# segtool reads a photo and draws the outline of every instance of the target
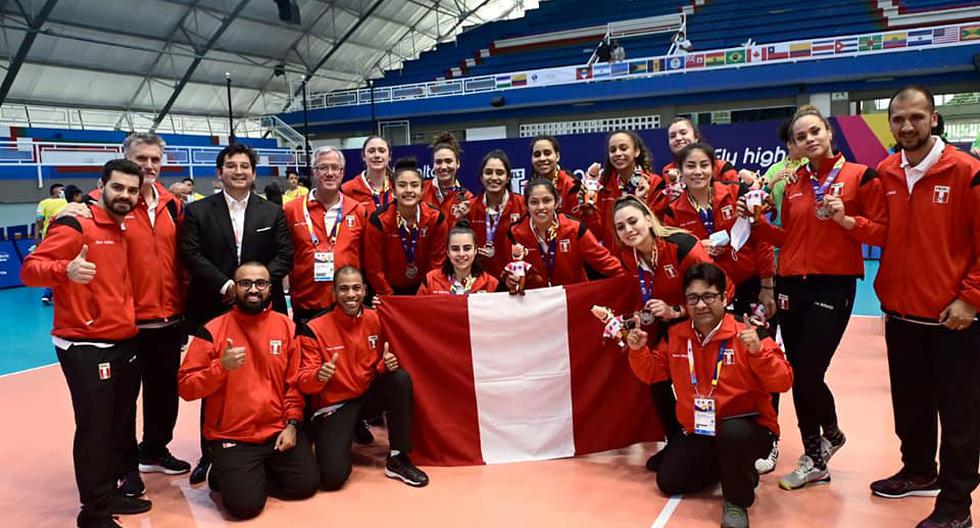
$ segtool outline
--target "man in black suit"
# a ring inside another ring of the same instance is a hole
[[[241,262],[259,261],[268,268],[272,283],[272,308],[282,313],[288,312],[281,280],[287,275],[292,263],[292,243],[282,208],[260,197],[252,191],[256,175],[257,154],[249,147],[242,144],[233,144],[224,148],[217,156],[217,172],[223,186],[223,191],[191,203],[186,208],[179,239],[179,252],[191,277],[187,305],[187,319],[192,329],[229,310],[235,302],[234,273]],[[210,463],[205,447],[202,442],[202,459],[191,475],[191,483],[203,482]]]

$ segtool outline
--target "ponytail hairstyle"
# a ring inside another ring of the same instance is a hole
[[[633,195],[625,195],[616,200],[612,209],[609,220],[611,225],[615,225],[613,220],[617,211],[627,207],[634,207],[640,210],[647,218],[651,223],[651,233],[655,239],[663,239],[675,234],[691,234],[686,230],[681,228],[664,225],[651,210],[647,204]],[[616,241],[619,247],[625,247],[617,234]]]
[[[467,234],[472,237],[474,248],[477,248],[477,237],[475,232],[470,226],[468,220],[464,219],[457,222],[449,232],[447,238],[447,258],[445,259],[441,269],[446,277],[451,277],[455,270],[448,256],[448,252],[449,240],[456,234]],[[474,259],[471,268],[471,276],[475,278],[479,276],[484,271],[478,254]]]
[[[609,134],[606,139],[606,160],[603,169],[606,179],[616,175],[616,170],[613,166],[610,159],[608,149],[609,142],[616,134],[623,134],[628,136],[638,152],[634,161],[635,168],[648,172],[652,172],[653,157],[651,153],[637,133],[631,130],[619,129]]]
[[[790,140],[795,144],[796,140],[794,131],[795,123],[800,119],[807,116],[816,116],[824,125],[831,137],[830,148],[832,153],[837,151],[833,138],[833,131],[828,120],[823,115],[817,107],[808,104],[800,106],[790,119],[788,127],[788,132]]]
[[[404,157],[397,160],[395,167],[393,179],[395,182],[402,174],[414,174],[421,182],[422,178],[416,158],[412,157]]]
[[[462,151],[458,142],[454,135],[446,130],[436,135],[431,146],[434,155],[437,151],[444,149],[448,149],[454,153],[457,163],[461,162]]]

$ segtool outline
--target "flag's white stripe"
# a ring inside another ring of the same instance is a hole
[[[521,297],[501,293],[469,296],[468,301],[470,339],[482,453],[486,464],[559,458],[574,455],[569,349],[567,333],[567,307],[564,289],[558,287],[529,291]]]

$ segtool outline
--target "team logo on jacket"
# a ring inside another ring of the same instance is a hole
[[[269,346],[271,355],[277,356],[280,355],[282,342],[279,340],[269,340]]]
[[[511,223],[517,223],[520,219],[520,214],[518,213],[513,213],[510,215]]]
[[[789,310],[789,299],[788,295],[784,294],[778,294],[777,299],[777,305],[780,310]]]
[[[420,230],[420,237],[426,237],[427,235],[428,226],[422,226]]]
[[[735,365],[735,353],[734,349],[728,348],[723,351],[723,363],[726,365]]]
[[[675,267],[669,264],[664,266],[664,271],[667,275],[668,277],[672,279],[677,277],[677,273]]]
[[[933,203],[942,204],[948,203],[949,196],[950,192],[950,186],[934,186]]]
[[[833,196],[838,197],[842,196],[845,183],[840,182],[838,183],[831,184],[830,193]]]
[[[111,378],[111,364],[107,362],[108,363],[101,363],[98,365],[99,379],[102,380],[106,380]]]
[[[564,253],[568,253],[570,250],[570,240],[568,239],[561,239],[559,242],[559,247],[561,252]]]
[[[355,217],[352,215],[348,215],[345,217],[346,223],[348,228],[353,228],[354,226],[355,221]]]
[[[734,214],[733,206],[727,205],[723,207],[722,206],[721,211],[722,215],[725,220],[730,220],[733,218]]]
[[[371,335],[369,336],[368,337],[368,343],[370,348],[373,349],[377,349],[377,345],[378,337],[377,335]]]

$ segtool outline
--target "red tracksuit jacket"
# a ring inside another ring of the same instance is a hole
[[[484,268],[489,274],[495,277],[500,277],[504,267],[511,261],[511,255],[503,251],[510,228],[519,221],[526,211],[524,196],[508,192],[507,201],[493,236],[494,248],[494,257],[489,259],[483,257],[479,257]],[[485,200],[485,195],[481,194],[470,201],[470,207],[467,219],[477,238],[477,247],[482,247],[486,245],[488,233],[487,212]]]
[[[534,272],[527,275],[526,289],[580,283],[588,280],[584,265],[588,265],[599,273],[609,277],[623,275],[625,272],[620,262],[605,248],[599,242],[583,223],[558,213],[558,231],[554,246],[554,263],[551,272],[545,262],[547,254],[543,252],[531,225],[531,219],[527,215],[510,229],[507,242],[503,248],[505,256],[510,256],[512,244],[521,243],[529,251],[525,261],[533,267]]]
[[[715,263],[724,270],[730,279],[737,285],[752,277],[758,276],[768,278],[773,276],[775,270],[774,253],[772,245],[762,241],[759,235],[750,236],[746,244],[735,255],[729,245],[721,255],[714,259]],[[668,225],[679,227],[689,231],[700,240],[707,239],[710,235],[686,191],[667,208],[664,221]],[[713,185],[714,191],[712,210],[715,231],[730,231],[736,221],[737,185],[728,185],[715,181]]]
[[[342,195],[342,217],[337,230],[336,244],[332,243],[329,235],[326,230],[325,209],[315,198],[315,189],[301,200],[293,200],[285,205],[284,210],[293,243],[294,255],[292,266],[289,274],[290,290],[293,305],[304,310],[317,310],[327,308],[334,303],[332,282],[314,282],[314,253],[332,251],[334,254],[334,271],[338,270],[342,267],[348,265],[361,268],[360,255],[364,228],[366,221],[363,206],[355,200]],[[316,235],[318,244],[314,246],[304,214],[304,200],[308,206],[310,219]]]
[[[684,302],[683,276],[687,269],[698,263],[713,261],[695,236],[684,233],[677,233],[664,238],[656,238],[656,244],[658,257],[653,279],[653,299],[659,299],[672,306],[683,306]],[[639,279],[636,255],[632,249],[628,248],[622,251],[622,261],[627,272],[635,278],[639,287]],[[734,293],[734,286],[730,279],[726,289],[730,299]]]
[[[393,195],[391,190],[394,186],[389,175],[388,182],[388,190],[375,195],[366,182],[366,177],[364,171],[355,177],[343,183],[341,187],[341,192],[346,196],[351,198],[360,203],[363,207],[366,215],[369,216],[376,210],[384,207],[389,203],[393,202]]]
[[[21,272],[21,279],[26,286],[54,288],[54,317],[52,335],[68,340],[101,341],[119,341],[134,337],[137,332],[133,290],[128,256],[127,239],[122,228],[103,208],[92,207],[93,218],[63,217],[52,223],[43,242],[25,259]],[[84,285],[71,281],[67,274],[68,265],[79,253],[84,245],[88,246],[86,259],[96,265],[96,275],[91,283]]]
[[[402,244],[397,221],[398,212],[396,203],[392,202],[389,206],[372,214],[369,223],[365,230],[365,237],[363,261],[368,280],[378,295],[389,295],[394,293],[393,288],[416,288],[431,269],[439,269],[446,257],[448,228],[446,219],[438,209],[428,204],[421,203],[417,206],[420,212],[417,224],[418,236],[414,264],[418,271],[414,277],[407,277],[406,272],[408,262]]]
[[[729,162],[721,159],[716,159],[714,166],[713,172],[715,180],[727,184],[737,184],[741,181],[736,170]],[[666,181],[667,171],[674,169],[680,170],[673,161],[663,167],[661,174],[663,174]]]
[[[473,198],[473,194],[469,191],[461,186],[456,190],[451,191],[445,195],[441,201],[438,198],[436,191],[437,184],[435,179],[430,179],[423,182],[422,201],[429,204],[439,209],[450,224],[450,228],[455,222],[455,218],[452,212],[453,205],[461,201],[469,201]]]
[[[936,321],[943,310],[957,297],[974,306],[980,306],[980,161],[948,144],[936,164],[918,181],[909,193],[900,153],[890,156],[879,165],[879,174],[888,210],[888,233],[875,285],[876,290],[884,310],[897,314]]]
[[[246,314],[237,307],[203,325],[193,336],[178,374],[178,393],[186,401],[205,398],[204,437],[210,440],[230,440],[251,443],[264,443],[284,429],[288,419],[302,420],[304,403],[297,385],[300,351],[294,323],[285,315],[268,309],[256,315]],[[230,372],[219,363],[229,338],[235,347],[244,346],[246,355],[245,364]]]
[[[580,189],[580,184],[578,180],[563,169],[559,168],[556,176],[552,183],[554,184],[560,200],[559,212],[579,217],[579,208],[578,193]],[[536,174],[533,178],[539,178]]]
[[[615,201],[625,194],[619,184],[618,177],[614,174],[603,174],[600,188],[598,192],[595,209],[582,215],[583,221],[602,243],[614,256],[619,257],[621,249],[619,245],[612,217]],[[650,189],[646,197],[646,205],[661,219],[668,202],[664,193],[665,185],[664,180],[657,174],[644,172],[644,176],[650,180]]]
[[[416,295],[452,294],[452,288],[453,282],[441,269],[429,271]],[[494,292],[497,290],[499,283],[498,279],[484,271],[475,278],[474,282],[467,293],[479,293]]]
[[[781,206],[782,227],[773,226],[766,220],[758,223],[754,229],[762,240],[781,248],[778,265],[779,276],[833,275],[863,277],[864,271],[861,243],[883,246],[885,236],[887,217],[880,181],[875,171],[861,164],[845,162],[834,183],[845,205],[845,213],[856,218],[856,226],[848,232],[830,219],[821,221],[815,214],[817,204],[807,166],[799,168],[797,181],[786,186]],[[818,171],[818,182],[822,185],[840,155],[821,161]]]
[[[383,354],[384,336],[376,310],[364,308],[359,316],[351,317],[336,306],[300,327],[300,345],[303,352],[299,375],[299,386],[303,393],[313,395],[313,411],[317,410],[332,404],[357,398],[364,394],[377,374],[384,371]],[[335,353],[339,354],[334,375],[326,382],[318,382],[316,374],[323,364],[330,361]]]
[[[734,352],[723,360],[717,385],[712,396],[715,400],[717,420],[749,414],[758,413],[757,423],[779,436],[778,418],[771,402],[770,394],[788,391],[792,387],[793,374],[792,369],[778,345],[768,337],[761,339],[761,350],[751,355],[737,335],[747,327],[730,314],[726,314],[721,327],[703,348],[690,322],[669,327],[669,339],[661,341],[655,352],[647,348],[629,351],[630,366],[639,379],[647,383],[672,380],[677,397],[676,416],[687,433],[694,432],[694,389],[692,385],[687,351],[688,343],[691,343],[699,394],[703,397],[709,393],[721,346]]]

